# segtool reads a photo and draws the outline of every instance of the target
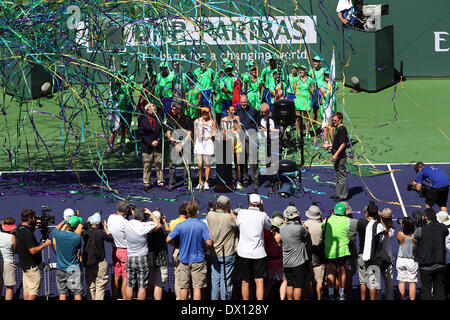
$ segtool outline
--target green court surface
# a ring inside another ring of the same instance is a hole
[[[130,146],[133,150],[123,157],[118,153],[105,153],[107,142],[105,135],[109,134],[107,117],[101,111],[97,103],[85,93],[66,90],[63,95],[56,93],[51,98],[29,101],[21,104],[9,95],[4,95],[0,102],[4,111],[0,118],[1,129],[0,134],[0,171],[47,170],[113,169],[142,167],[136,156],[136,147],[140,154],[139,144]],[[342,82],[337,93],[338,97],[337,109],[345,113],[344,122],[354,143],[353,152],[355,156],[348,161],[354,164],[381,163],[450,162],[450,78],[440,78],[438,79],[408,79],[377,93],[354,93],[348,88],[343,89]],[[314,142],[311,138],[305,149],[305,164],[330,164],[330,155],[320,148],[314,148]],[[66,104],[65,113],[66,123],[62,119],[60,104],[62,100]],[[289,155],[298,159],[299,153],[295,150],[290,150]],[[135,103],[138,99],[138,92],[135,92]],[[77,95],[85,98],[79,99]]]

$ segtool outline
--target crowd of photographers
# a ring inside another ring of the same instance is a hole
[[[205,220],[197,218],[198,206],[194,200],[182,203],[179,208],[179,217],[169,223],[159,210],[137,208],[125,200],[118,203],[117,212],[102,221],[101,212],[95,212],[85,224],[77,211],[66,209],[63,214],[64,219],[54,228],[51,239],[48,224],[53,222],[52,216],[44,214],[39,217],[32,210],[26,209],[21,212],[22,223],[16,228],[14,218],[3,218],[0,236],[0,265],[1,285],[5,287],[5,299],[13,299],[17,273],[14,254],[18,255],[18,264],[22,270],[23,299],[34,300],[40,293],[42,280],[40,266],[47,247],[52,247],[56,254],[56,282],[59,298],[64,301],[70,292],[75,299],[104,300],[109,281],[111,286],[112,299],[150,299],[161,300],[169,278],[169,250],[173,246],[174,289],[176,299],[210,300],[286,299],[290,300],[311,299],[352,299],[353,276],[357,273],[361,298],[394,300],[394,268],[397,272],[398,299],[416,299],[416,285],[420,277],[422,300],[444,300],[450,298],[450,220],[447,211],[436,212],[431,208],[413,212],[413,218],[398,219],[397,233],[391,210],[387,208],[380,211],[372,200],[364,209],[365,217],[361,219],[352,218],[352,209],[347,202],[338,202],[328,217],[324,217],[319,207],[314,203],[305,211],[305,220],[292,202],[283,212],[277,211],[269,215],[264,211],[263,202],[258,194],[250,194],[247,209],[239,208],[233,210],[228,197],[221,195],[214,204],[210,204]],[[109,280],[104,241],[112,244],[113,279]],[[41,231],[45,239],[39,244],[34,233],[37,226]],[[393,252],[393,241],[399,241],[398,253]],[[84,280],[87,288],[84,293]]]

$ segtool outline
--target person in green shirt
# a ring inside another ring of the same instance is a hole
[[[339,278],[339,300],[345,300],[344,288],[346,281],[346,268],[350,262],[349,238],[350,220],[346,215],[345,217],[346,207],[342,202],[336,204],[333,214],[323,222],[321,226],[324,231],[324,252],[327,265],[327,285],[330,298],[334,296],[333,292],[335,291],[336,278]]]
[[[269,60],[269,65],[262,70],[260,78],[260,90],[262,90],[262,102],[268,102],[270,109],[271,113],[273,109],[273,101],[270,89],[276,87],[275,79],[273,75],[277,70],[277,62],[276,55],[273,54]]]
[[[163,107],[166,113],[169,114],[173,100],[173,96],[175,73],[169,70],[169,64],[165,61],[160,63],[160,73],[157,75],[155,91],[155,96],[160,100]]]
[[[287,77],[287,80],[285,85],[286,91],[287,99],[294,101],[296,96],[294,92],[294,83],[298,82],[299,74],[299,68],[300,66],[296,63],[295,62],[292,66],[291,74]]]
[[[201,93],[202,99],[200,104],[207,107],[211,110],[212,102],[212,95],[213,83],[215,76],[214,71],[211,69],[206,67],[206,59],[202,56],[199,60],[201,66],[194,70],[194,75],[196,76]]]
[[[233,64],[230,62],[225,65],[225,75],[221,78],[220,82],[220,86],[222,93],[222,106],[220,114],[218,119],[218,114],[216,111],[216,120],[218,124],[221,118],[227,116],[227,111],[229,106],[232,105],[233,93],[234,85]]]
[[[338,88],[338,84],[335,82],[332,83],[330,80],[330,76],[329,71],[324,71],[324,81],[321,87],[319,88],[322,96],[322,102],[320,106],[319,112],[322,117],[322,136],[325,143],[321,146],[327,149],[332,146],[331,141],[332,143],[333,130],[331,127],[331,121],[333,116],[336,111],[335,98],[336,98],[335,93]]]
[[[225,66],[231,62],[229,59],[225,58],[222,59],[222,65],[221,63],[220,69],[215,75],[215,77],[213,83],[213,88],[214,96],[213,100],[214,114],[216,121],[219,125],[222,114],[222,107],[223,93],[221,85],[221,81],[222,79],[225,75]]]
[[[248,96],[249,104],[253,107],[258,111],[260,110],[261,99],[260,98],[260,83],[258,77],[258,69],[256,64],[252,61],[247,61],[247,72],[241,75],[241,79],[243,83],[244,87],[244,93]]]
[[[297,133],[300,133],[300,127],[302,119],[301,120],[300,115],[305,121],[306,133],[306,137],[309,138],[310,118],[310,112],[312,108],[312,103],[310,97],[313,92],[314,85],[313,84],[313,79],[307,75],[307,68],[305,65],[301,65],[299,71],[300,69],[300,75],[296,81],[293,86],[295,97],[295,105],[297,118],[296,119],[296,125]]]
[[[320,56],[316,55],[313,59],[313,66],[314,66],[313,70],[309,72],[309,76],[314,80],[315,87],[312,104],[313,112],[313,117],[314,121],[317,121],[317,114],[320,106],[320,102],[322,98],[321,95],[319,88],[323,85],[324,81],[324,73],[325,69],[322,65],[322,59]]]
[[[187,85],[185,89],[186,95],[187,106],[184,110],[184,114],[193,120],[199,117],[198,111],[201,105],[202,98],[202,94],[199,88],[196,84],[196,76],[190,73],[187,76]]]

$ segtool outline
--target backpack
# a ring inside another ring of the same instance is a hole
[[[392,264],[392,262],[391,258],[388,254],[383,248],[382,245],[380,238],[380,234],[376,234],[377,227],[379,223],[377,222],[378,223],[374,223],[372,230],[373,241],[372,242],[373,253],[371,256],[371,260],[373,264],[378,265],[382,273],[383,272]]]

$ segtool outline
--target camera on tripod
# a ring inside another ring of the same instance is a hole
[[[40,220],[38,227],[40,231],[42,236],[42,240],[46,240],[49,239],[50,233],[49,225],[55,223],[55,216],[47,214],[52,211],[49,207],[48,205],[41,207],[41,214],[40,216],[36,215],[36,220]]]

